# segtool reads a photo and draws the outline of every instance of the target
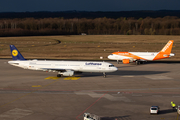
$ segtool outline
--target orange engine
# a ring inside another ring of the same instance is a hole
[[[128,59],[123,59],[123,64],[129,64],[130,62],[130,60]]]

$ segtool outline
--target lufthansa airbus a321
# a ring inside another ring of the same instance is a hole
[[[11,54],[13,59],[13,61],[8,61],[9,64],[15,66],[20,67],[26,69],[35,70],[39,70],[51,72],[58,72],[57,77],[66,76],[72,76],[75,74],[73,73],[91,72],[96,72],[103,73],[104,77],[106,77],[106,73],[113,72],[117,71],[117,66],[116,68],[113,64],[106,62],[101,62],[83,61],[56,61],[38,60],[28,60],[24,59],[24,58],[18,50],[14,45],[10,45]]]

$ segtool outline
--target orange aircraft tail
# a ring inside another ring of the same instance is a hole
[[[165,54],[170,54],[171,52],[174,40],[169,40],[169,41],[160,52],[167,53]]]
[[[164,47],[155,57],[153,60],[156,60],[170,57],[172,56],[170,56],[173,44],[174,40],[169,40],[169,41]]]

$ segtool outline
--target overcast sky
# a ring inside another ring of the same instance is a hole
[[[160,10],[164,9],[169,10],[180,10],[180,0],[0,0],[0,12],[23,12],[30,11],[28,12],[41,11],[66,11],[70,10],[85,11],[122,11],[141,10]]]

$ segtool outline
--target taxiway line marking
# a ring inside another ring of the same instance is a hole
[[[177,114],[177,119],[175,120],[178,120],[179,114]]]
[[[51,76],[44,79],[51,79],[55,80],[61,78],[59,77]]]
[[[81,77],[66,77],[68,78],[64,78],[64,80],[77,80]]]
[[[77,80],[81,77],[67,77],[65,78],[63,79],[65,80]],[[50,76],[46,78],[43,79],[49,80],[47,79],[54,80],[61,78],[61,77]]]
[[[10,104],[20,99],[33,93],[39,90],[52,84],[59,81],[61,79],[54,81],[44,86],[43,86],[40,88],[31,92],[21,96],[16,99],[13,100],[4,104],[0,106],[0,108]]]
[[[84,113],[84,112],[90,108],[96,103],[103,97],[108,93],[108,91],[105,93],[98,99],[87,108],[75,118],[78,120],[79,120],[78,117]]]
[[[40,85],[34,85],[31,87],[43,87]]]

